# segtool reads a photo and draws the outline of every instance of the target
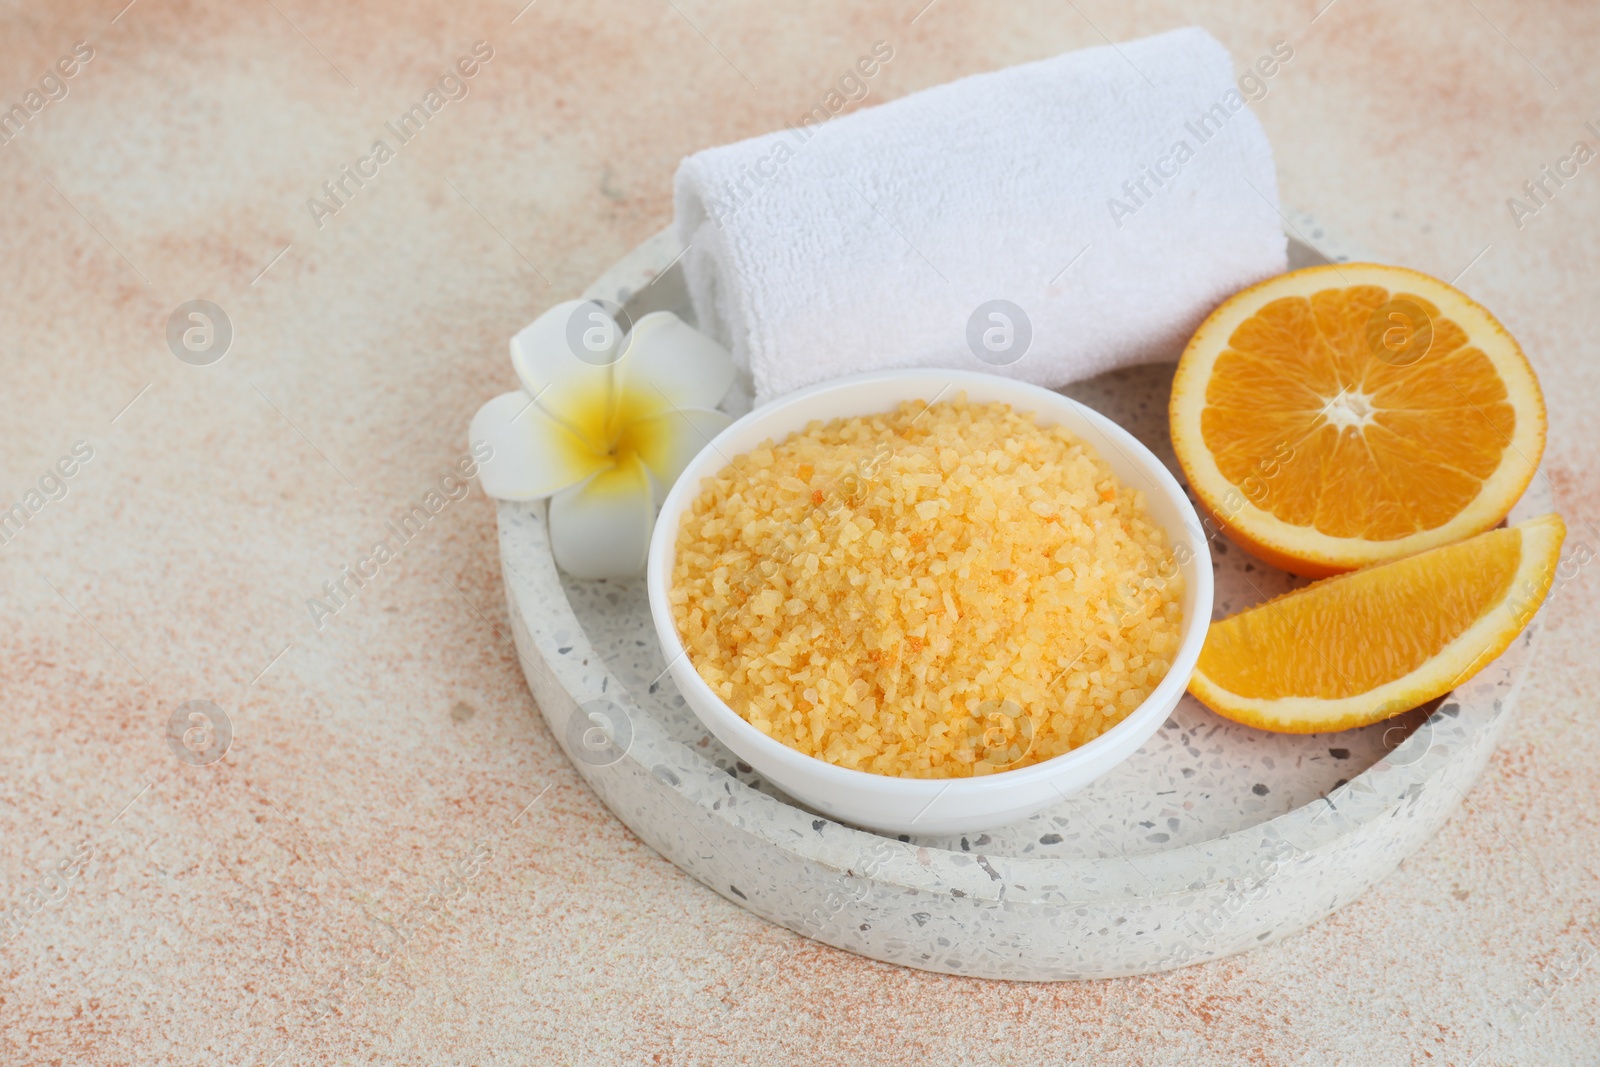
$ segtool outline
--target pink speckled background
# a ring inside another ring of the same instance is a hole
[[[320,633],[304,604],[464,453],[466,422],[484,399],[513,385],[505,338],[669,220],[669,178],[681,155],[793,120],[880,37],[898,54],[871,86],[876,101],[965,74],[1193,22],[1216,33],[1244,65],[1286,37],[1297,51],[1258,110],[1276,146],[1284,199],[1395,260],[1451,279],[1490,306],[1526,344],[1551,402],[1548,470],[1575,538],[1600,549],[1599,402],[1600,163],[1589,165],[1519,230],[1505,201],[1600,121],[1600,9],[1586,2],[1339,0],[1311,24],[1321,0],[977,4],[976,0],[894,3],[559,0],[353,5],[284,0],[9,3],[0,23],[0,102],[13,103],[81,39],[96,55],[0,154],[0,499],[17,500],[79,439],[95,456],[0,554],[0,888],[24,929],[0,947],[0,1064],[640,1063],[1480,1064],[1600,1062],[1599,565],[1563,586],[1510,734],[1465,808],[1389,881],[1311,930],[1246,956],[1153,978],[1036,987],[938,977],[858,959],[765,924],[700,886],[633,838],[579,781],[539,718],[507,641],[492,508],[479,492],[451,506]],[[481,38],[496,54],[455,101],[319,231],[304,203]],[[237,334],[226,359],[201,369],[177,361],[163,339],[168,314],[194,297],[225,307]],[[221,763],[191,768],[166,748],[167,715],[196,697],[225,708],[236,740]],[[336,1018],[318,1023],[314,1005],[349,978]],[[47,872],[82,851],[90,857],[56,889]],[[379,968],[375,949],[405,928],[405,949]]]

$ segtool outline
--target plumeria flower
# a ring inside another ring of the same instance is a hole
[[[551,308],[510,340],[511,359],[523,388],[491,399],[474,415],[469,432],[471,443],[486,442],[493,447],[492,459],[480,465],[479,478],[486,494],[519,502],[550,497],[548,524],[556,565],[577,578],[636,576],[642,570],[658,504],[687,464],[732,419],[715,408],[735,378],[734,366],[727,350],[668,311],[645,314],[626,337],[600,303],[570,300]]]

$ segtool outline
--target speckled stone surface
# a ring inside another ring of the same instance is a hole
[[[1549,486],[1577,541],[1600,547],[1600,300],[1600,173],[1589,163],[1518,225],[1506,203],[1600,124],[1600,11],[1591,3],[1204,0],[806,3],[468,0],[361,3],[70,0],[0,5],[0,103],[15,104],[80,40],[96,53],[0,156],[0,501],[16,502],[81,439],[95,454],[0,552],[0,894],[24,929],[0,944],[0,1065],[941,1063],[1039,1065],[1594,1065],[1600,1041],[1600,583],[1590,562],[1556,591],[1526,680],[1486,768],[1453,815],[1390,876],[1318,924],[1244,954],[1160,974],[1089,982],[1026,983],[964,978],[881,963],[787,931],[708,889],[628,831],[573,767],[528,691],[506,608],[494,504],[475,492],[449,506],[319,631],[305,602],[362,555],[466,452],[465,426],[482,400],[514,386],[505,338],[670,222],[670,175],[683,154],[795,122],[880,38],[897,49],[867,99],[885,100],[962,75],[1197,22],[1226,43],[1242,68],[1285,39],[1296,51],[1256,108],[1274,146],[1284,202],[1308,206],[1345,236],[1459,285],[1494,311],[1526,347],[1550,402]],[[305,206],[480,39],[496,52],[471,85],[319,229]],[[231,351],[208,368],[180,363],[165,342],[171,312],[194,298],[217,302],[235,326]],[[232,748],[207,767],[178,761],[165,737],[173,710],[203,698],[231,718]]]
[[[1359,730],[1303,736],[1269,734],[1222,720],[1186,694],[1164,726],[1126,763],[1062,803],[1017,823],[956,837],[885,837],[848,827],[801,807],[739,762],[705,730],[676,689],[655,636],[643,581],[582,581],[558,574],[550,554],[543,504],[501,504],[501,552],[519,652],[545,718],[586,780],[635,833],[708,886],[762,917],[830,944],[889,962],[976,977],[1041,980],[1115,977],[1183,966],[1254,948],[1315,922],[1385,877],[1431,834],[1472,786],[1505,722],[1529,665],[1540,621],[1474,679],[1427,709]],[[1172,363],[1116,371],[1065,390],[1128,428],[1176,471],[1165,415]],[[634,314],[663,307],[689,318],[675,243],[666,233],[647,241],[607,271],[586,295],[618,302]],[[1218,536],[1212,546],[1219,619],[1305,583],[1250,558]],[[1294,239],[1290,265],[1351,258],[1309,215],[1294,212],[1292,226],[1318,247]],[[1542,480],[1519,503],[1512,520],[1548,512],[1552,496]]]

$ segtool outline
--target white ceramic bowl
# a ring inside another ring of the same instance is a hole
[[[1212,610],[1213,577],[1207,541],[1193,507],[1168,469],[1132,435],[1100,414],[1060,394],[1018,381],[981,373],[934,370],[904,370],[865,374],[802,390],[751,412],[728,427],[694,458],[666,497],[649,546],[647,581],[651,614],[674,681],[699,720],[730,750],[798,802],[840,821],[888,833],[948,834],[980,830],[1023,819],[1098,778],[1132,754],[1159,727],[1178,702],[1198,659]],[[1124,720],[1094,740],[1070,752],[1038,763],[970,779],[909,779],[846,769],[801,753],[760,732],[714,694],[694,669],[677,633],[668,596],[681,517],[700,491],[702,480],[768,438],[778,442],[810,422],[890,411],[902,400],[952,399],[962,390],[974,402],[1002,401],[1048,425],[1061,423],[1094,448],[1124,484],[1144,490],[1151,518],[1166,529],[1184,578],[1182,641],[1171,670],[1150,696]]]

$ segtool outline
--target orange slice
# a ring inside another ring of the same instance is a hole
[[[1445,283],[1412,270],[1373,264],[1340,264],[1296,271],[1265,281],[1230,298],[1206,320],[1188,344],[1176,371],[1169,412],[1176,455],[1202,505],[1215,523],[1251,553],[1294,574],[1318,577],[1400,557],[1478,533],[1499,524],[1531,480],[1543,450],[1547,424],[1538,380],[1515,340],[1484,308]]]
[[[1551,514],[1405,558],[1322,580],[1211,625],[1188,690],[1224,717],[1258,728],[1293,733],[1336,731],[1369,724],[1413,708],[1451,690],[1498,656],[1523,629],[1550,590],[1566,529],[1561,517]]]

